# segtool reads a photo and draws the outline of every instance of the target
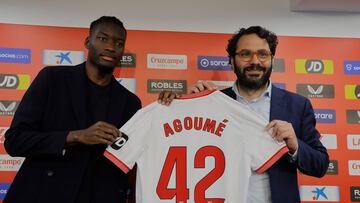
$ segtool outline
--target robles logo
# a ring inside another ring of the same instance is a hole
[[[173,91],[173,92],[182,94],[186,93],[187,81],[185,80],[158,80],[150,79],[147,81],[147,85],[148,93],[158,93],[164,90],[168,90]]]
[[[336,160],[330,160],[328,168],[326,174],[331,175],[337,175],[338,173],[338,161]]]
[[[360,202],[360,187],[358,186],[351,186],[350,189],[351,201],[354,202]]]
[[[118,65],[118,67],[136,67],[136,54],[130,53],[124,53],[121,60],[120,61]]]
[[[0,88],[5,89],[10,89],[25,90],[29,87],[30,83],[30,75],[20,74],[0,74]]]
[[[331,60],[319,60],[301,59],[296,59],[295,62],[295,69],[296,73],[304,74],[308,73],[309,74],[333,74],[334,72],[333,61]]]

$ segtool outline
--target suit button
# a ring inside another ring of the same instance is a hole
[[[49,170],[45,173],[47,173],[47,176],[52,177],[54,174],[55,173],[51,170]]]

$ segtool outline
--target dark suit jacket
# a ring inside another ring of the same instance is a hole
[[[89,127],[87,116],[87,103],[85,87],[86,81],[85,67],[84,63],[79,65],[70,67],[61,66],[55,67],[46,67],[42,69],[25,94],[15,114],[10,128],[5,135],[5,147],[8,153],[12,156],[26,157],[11,186],[4,201],[12,203],[32,202],[41,203],[69,203],[74,202],[78,194],[90,157],[94,156],[97,161],[98,173],[94,183],[95,190],[92,198],[93,202],[120,203],[125,196],[127,186],[127,177],[101,154],[107,146],[98,145],[100,151],[93,153],[94,146],[77,145],[66,149],[66,153],[62,155],[68,132],[74,130],[84,129]],[[111,83],[111,94],[106,121],[118,127],[122,126],[141,106],[139,98],[120,85],[113,77]]]
[[[316,122],[312,106],[309,100],[302,96],[272,86],[270,110],[270,120],[283,120],[291,123],[298,139],[299,146],[297,154],[297,160],[293,163],[288,155],[284,156],[279,160],[267,171],[269,175],[271,192],[272,203],[293,203],[300,202],[297,175],[297,169],[304,174],[317,177],[323,177],[328,169],[329,159],[326,148],[321,143],[319,140],[320,136],[319,132],[315,129]],[[232,90],[232,88],[221,90],[226,94],[236,100],[236,95]]]

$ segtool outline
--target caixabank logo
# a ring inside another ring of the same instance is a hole
[[[124,53],[121,60],[120,61],[118,65],[118,67],[122,68],[120,67],[132,68],[136,67],[136,54],[132,53]]]
[[[349,175],[354,176],[360,176],[360,160],[350,160],[348,161]]]
[[[326,174],[329,175],[338,175],[338,161],[336,160],[330,160],[328,168]]]
[[[320,185],[314,186],[307,185],[303,185],[301,186],[300,187],[300,193],[301,201],[321,202],[339,202],[340,200],[339,187],[337,186],[318,186]]]
[[[9,190],[11,183],[2,183],[4,182],[0,183],[0,200],[3,201],[6,195],[8,190]]]
[[[347,146],[349,150],[360,150],[360,134],[348,134],[347,137]]]
[[[150,93],[158,93],[164,90],[168,90],[172,91],[176,93],[183,94],[187,92],[187,81],[185,80],[165,80],[153,79],[149,79],[147,82],[147,92]]]
[[[351,100],[353,100],[360,99],[360,85],[345,85],[345,98]]]
[[[197,60],[198,69],[203,70],[218,70],[231,71],[232,69],[231,65],[229,63],[229,59],[228,57],[220,56],[198,56]]]
[[[116,78],[117,81],[123,86],[131,92],[135,94],[136,92],[136,79],[132,78]]]
[[[30,75],[24,74],[0,74],[0,89],[10,89],[25,90],[29,87],[30,83]]]
[[[295,62],[295,72],[301,74],[334,74],[334,67],[333,62],[332,60],[328,60],[308,59],[296,59]]]
[[[8,129],[8,127],[0,127],[0,144],[3,144],[5,140],[5,133]]]
[[[30,64],[31,60],[31,51],[30,49],[20,48],[0,48],[0,63],[9,63],[26,64]]]
[[[350,193],[351,201],[354,202],[360,202],[360,186],[351,186],[350,189]]]
[[[314,112],[316,120],[319,123],[336,123],[336,114],[335,110],[331,109],[314,109]]]
[[[352,124],[360,124],[360,109],[355,109],[357,110],[346,110],[347,123]]]
[[[0,154],[0,171],[18,171],[23,162],[25,158],[19,157],[12,157],[8,155],[2,154]]]
[[[20,101],[7,101],[1,100],[0,103],[0,116],[13,116],[18,106],[19,102]]]
[[[76,65],[81,63],[84,62],[84,52],[82,51],[62,50],[43,50],[42,55],[43,64],[52,66],[53,65],[58,65],[67,66]]]
[[[296,87],[297,94],[298,93],[308,98],[334,98],[334,85],[316,84],[297,84]]]
[[[360,73],[360,61],[344,61],[344,74],[357,75],[359,75]]]

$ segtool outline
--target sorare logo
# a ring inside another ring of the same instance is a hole
[[[2,100],[1,102],[0,100],[0,116],[12,116],[14,115],[17,108],[19,104],[19,101],[6,101]]]
[[[187,89],[187,81],[185,80],[163,80],[153,79],[149,79],[147,82],[147,92],[150,93],[158,93],[164,90],[168,90],[173,91],[173,92],[182,94],[186,93]]]
[[[3,201],[6,195],[8,190],[9,190],[11,183],[0,183],[0,200],[1,200]]]
[[[344,74],[357,75],[359,75],[360,73],[360,61],[344,61]]]
[[[360,124],[360,109],[356,109],[358,110],[346,110],[347,123],[352,124]]]
[[[84,52],[82,51],[59,50],[43,50],[42,54],[43,64],[46,65],[60,65],[67,66],[76,65],[81,63],[84,62]]]
[[[297,93],[309,98],[334,98],[334,85],[316,84],[298,84],[297,83],[296,88]]]
[[[296,59],[295,62],[295,72],[301,74],[334,74],[334,68],[333,61],[331,60],[323,60],[315,59],[317,60],[309,59]]]
[[[351,201],[354,202],[360,202],[360,186],[351,186],[350,189]]]
[[[351,100],[353,100],[360,99],[360,85],[345,85],[345,98]]]
[[[25,90],[29,87],[30,83],[30,75],[24,74],[0,74],[0,89],[10,89]]]
[[[203,70],[218,70],[231,71],[232,69],[231,65],[229,63],[229,59],[228,57],[220,56],[198,56],[198,60],[197,65],[198,65],[198,69]]]
[[[132,53],[124,53],[118,65],[118,67],[123,68],[121,67],[132,68],[136,67],[136,54]]]
[[[314,109],[314,111],[315,117],[318,123],[336,123],[336,114],[335,110],[331,109]]]
[[[300,186],[300,193],[301,201],[305,201],[324,202],[338,202],[340,201],[339,188],[338,186],[314,186],[302,185],[304,186]]]
[[[347,145],[348,149],[353,150],[360,150],[360,134],[348,134],[347,137]]]
[[[31,60],[31,51],[30,49],[18,48],[0,48],[0,62],[5,63],[9,63],[26,64],[30,64]]]
[[[135,94],[136,92],[136,79],[132,78],[116,78],[117,81],[123,86],[131,92]]]

